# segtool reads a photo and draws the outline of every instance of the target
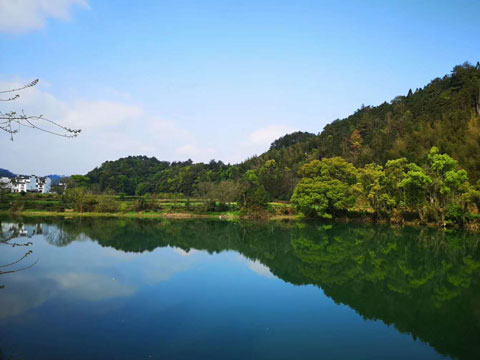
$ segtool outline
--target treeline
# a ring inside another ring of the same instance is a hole
[[[294,191],[291,201],[299,212],[309,217],[320,217],[329,219],[336,216],[348,215],[350,211],[370,211],[374,218],[383,218],[395,223],[401,223],[407,220],[417,220],[423,223],[435,223],[443,227],[454,224],[478,228],[480,221],[480,181],[474,185],[470,184],[467,171],[459,168],[458,162],[446,154],[441,154],[438,148],[432,147],[421,166],[404,158],[390,160],[383,166],[373,163],[358,168],[341,157],[326,158],[305,164],[300,170],[301,178]]]
[[[95,192],[88,177],[72,175],[66,192],[55,200],[55,206],[44,198],[38,200],[49,203],[41,206],[47,211],[51,207],[63,210],[72,209],[78,212],[112,212],[170,211],[201,213],[240,211],[240,215],[255,217],[267,217],[272,214],[281,215],[301,214],[308,218],[332,219],[337,218],[356,218],[371,221],[380,221],[401,224],[405,223],[434,224],[443,227],[452,226],[465,227],[475,230],[480,228],[480,181],[472,184],[469,179],[468,172],[460,167],[457,161],[447,154],[442,154],[437,147],[433,147],[420,163],[409,162],[406,158],[390,160],[383,166],[373,163],[358,167],[340,157],[325,158],[304,164],[298,171],[298,183],[289,172],[279,167],[275,160],[268,160],[258,170],[247,170],[243,175],[233,179],[214,181],[204,181],[197,183],[191,197],[181,194],[159,193],[132,196]],[[31,195],[26,194],[24,203],[7,200],[2,203],[21,204],[30,210],[40,203],[34,201],[28,202]],[[272,200],[291,193],[290,204],[271,204]],[[11,196],[22,198],[18,193]]]

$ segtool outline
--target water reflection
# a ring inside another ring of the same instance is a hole
[[[5,306],[0,307],[0,318],[10,317],[41,305],[64,290],[61,294],[82,301],[97,302],[128,297],[144,288],[167,280],[195,264],[202,253],[238,252],[248,260],[248,268],[263,277],[277,277],[292,284],[317,286],[336,302],[348,305],[365,319],[379,320],[429,344],[439,353],[461,359],[480,359],[480,250],[478,237],[465,232],[424,229],[393,229],[389,227],[340,224],[332,226],[308,224],[237,223],[213,221],[147,221],[92,219],[73,219],[62,221],[45,220],[42,224],[22,224],[2,223],[2,235],[8,229],[17,229],[12,234],[42,235],[53,248],[42,252],[42,263],[48,264],[42,272],[20,274],[0,299]],[[101,245],[93,257],[91,239]],[[75,262],[70,261],[74,253]]]

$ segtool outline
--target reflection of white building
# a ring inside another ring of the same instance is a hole
[[[4,235],[6,234],[15,235],[15,237],[31,237],[34,235],[43,234],[43,224],[28,224],[10,223],[2,222],[1,225],[1,230]]]
[[[12,191],[13,185],[11,179],[7,177],[0,177],[0,190]]]
[[[19,226],[16,224],[11,223],[3,222],[1,224],[1,229],[2,233],[6,233],[12,230],[14,227],[15,225]]]

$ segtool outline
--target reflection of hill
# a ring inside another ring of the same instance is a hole
[[[174,222],[92,219],[76,219],[58,223],[57,233],[62,234],[61,240],[47,237],[53,244],[65,246],[71,241],[88,236],[102,245],[129,252],[151,251],[158,247],[173,246],[187,250],[192,248],[214,252],[234,250],[253,260],[257,260],[269,267],[272,273],[284,280],[296,284],[313,284],[322,288],[334,301],[346,304],[368,319],[378,319],[428,343],[441,353],[463,359],[480,358],[480,345],[477,340],[480,333],[480,251],[476,237],[464,232],[444,232],[428,229],[393,229],[388,227],[340,224],[329,226],[294,224],[282,225],[278,224],[230,223],[214,221],[178,221]]]

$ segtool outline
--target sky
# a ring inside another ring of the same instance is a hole
[[[39,78],[39,85],[20,93],[21,97],[14,102],[0,102],[0,111],[23,111],[30,115],[42,115],[67,126],[83,129],[76,139],[66,139],[24,128],[11,141],[7,132],[0,133],[0,166],[16,173],[35,174],[83,174],[107,161],[130,155],[146,155],[170,161],[191,159],[196,162],[213,159],[236,163],[267,150],[271,142],[282,135],[298,130],[319,133],[326,124],[349,115],[363,105],[376,105],[408,92],[450,72],[455,65],[480,61],[480,28],[478,24],[480,1],[476,0],[388,0],[341,1],[303,0],[127,0],[0,0],[0,89],[8,89]]]

